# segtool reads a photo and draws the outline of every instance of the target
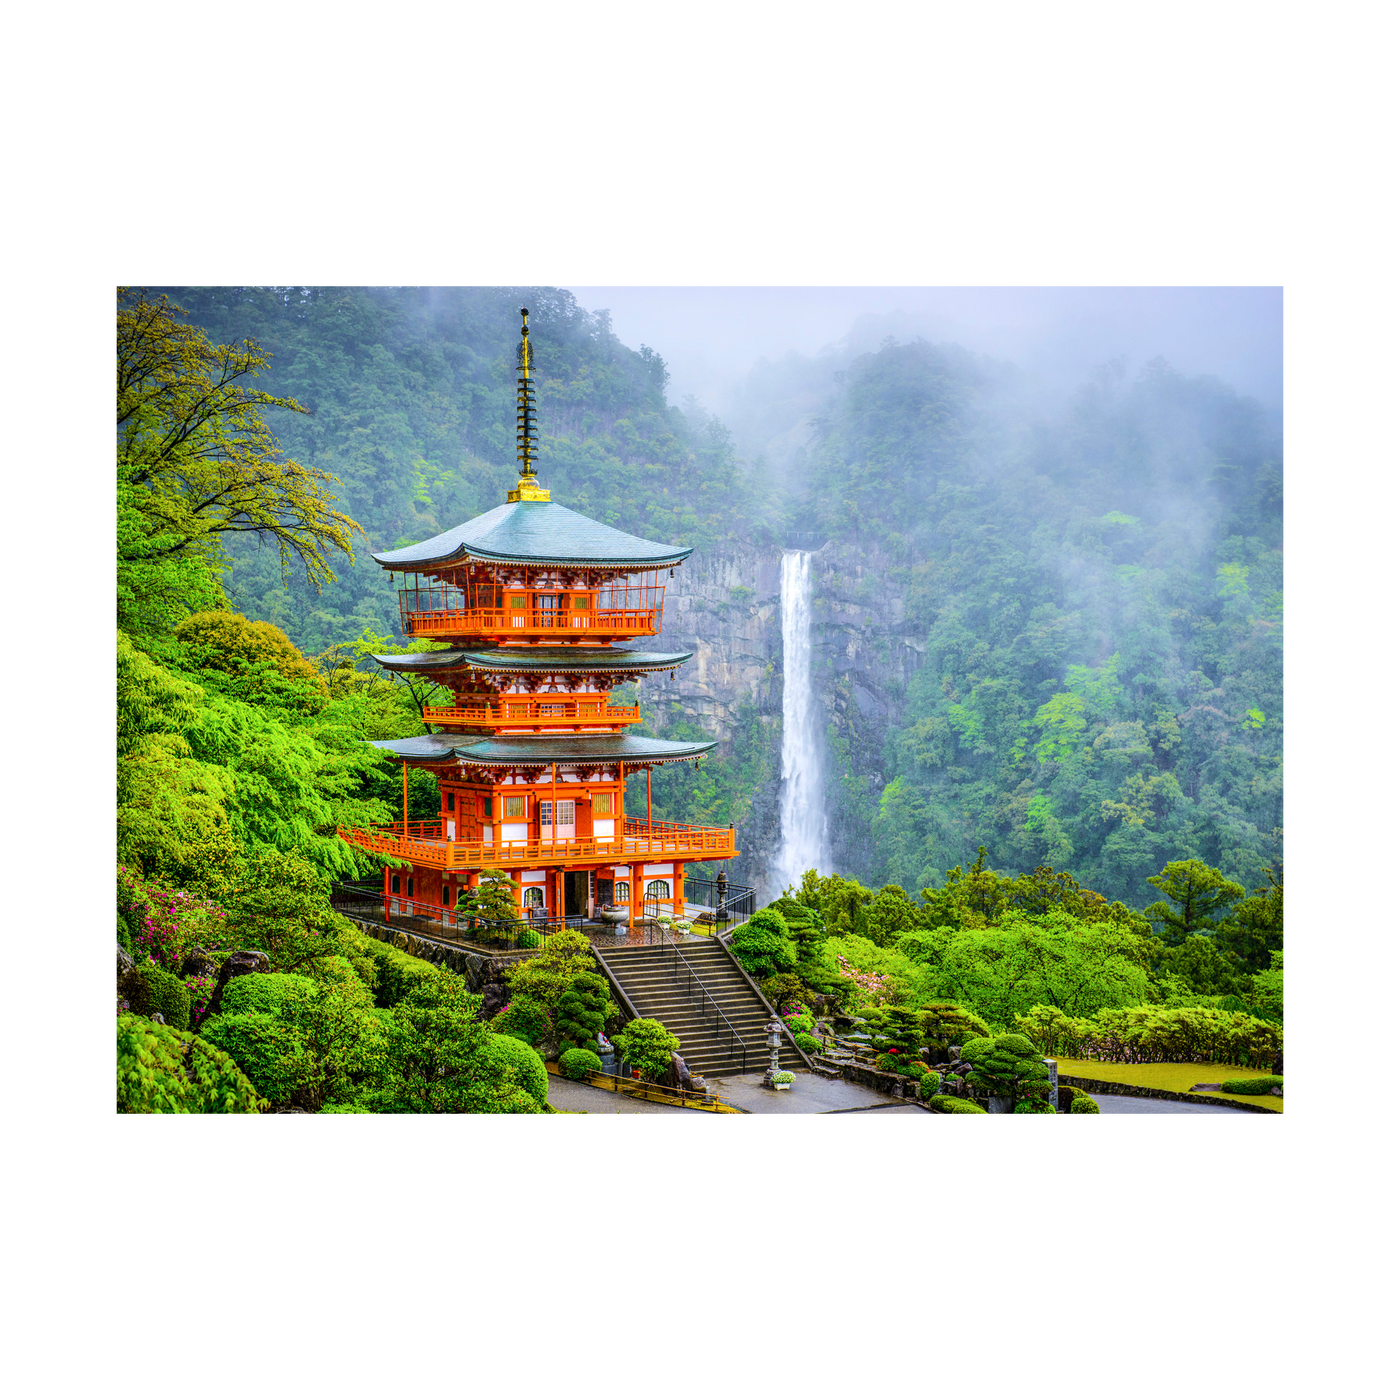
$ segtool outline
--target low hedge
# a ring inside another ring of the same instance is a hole
[[[928,1099],[929,1106],[938,1112],[949,1113],[973,1113],[984,1114],[988,1111],[973,1101],[942,1095],[935,1095]]]
[[[566,1051],[561,1055],[558,1063],[562,1073],[571,1080],[581,1080],[593,1073],[602,1072],[602,1061],[594,1052],[583,1048],[573,1048]]]
[[[821,1049],[821,1042],[815,1037],[804,1032],[799,1032],[794,1035],[793,1039],[798,1048],[808,1055],[819,1053]]]
[[[1057,1088],[1059,1112],[1097,1113],[1101,1110],[1089,1093],[1081,1088],[1060,1082]]]
[[[1256,1096],[1269,1094],[1275,1088],[1283,1090],[1283,1077],[1270,1075],[1256,1078],[1227,1080],[1221,1083],[1221,1092],[1247,1096]]]

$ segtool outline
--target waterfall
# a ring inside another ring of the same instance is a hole
[[[781,608],[783,647],[783,717],[781,777],[781,844],[773,862],[773,898],[787,885],[799,885],[805,870],[814,868],[828,874],[825,855],[824,762],[824,721],[813,689],[811,635],[811,553],[789,549],[783,553],[781,576]]]

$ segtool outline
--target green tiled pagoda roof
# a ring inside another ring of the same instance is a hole
[[[693,653],[653,653],[603,647],[571,646],[558,647],[532,646],[494,648],[478,651],[444,650],[398,655],[375,655],[371,658],[386,669],[410,674],[465,669],[524,674],[610,674],[652,672],[677,667],[690,659]]]
[[[437,536],[405,548],[372,555],[386,569],[422,570],[472,559],[498,563],[546,565],[589,565],[625,569],[643,569],[677,564],[687,558],[694,547],[666,545],[619,531],[553,502],[521,501],[502,505]]]
[[[459,734],[442,733],[401,739],[372,741],[373,745],[408,761],[443,762],[457,759],[479,766],[536,766],[557,763],[664,763],[695,758],[715,748],[717,741],[682,743],[627,734],[548,736],[503,736],[475,738]]]

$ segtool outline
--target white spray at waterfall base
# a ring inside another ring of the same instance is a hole
[[[811,633],[811,553],[791,550],[783,553],[781,577],[781,609],[783,644],[783,712],[781,785],[781,843],[774,860],[772,898],[780,894],[785,885],[799,885],[804,871],[815,868],[821,874],[828,873],[825,852],[825,726],[813,685]]]

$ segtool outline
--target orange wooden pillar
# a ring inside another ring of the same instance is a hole
[[[684,864],[678,861],[673,866],[673,884],[672,888],[674,917],[679,920],[685,918],[684,873]]]

